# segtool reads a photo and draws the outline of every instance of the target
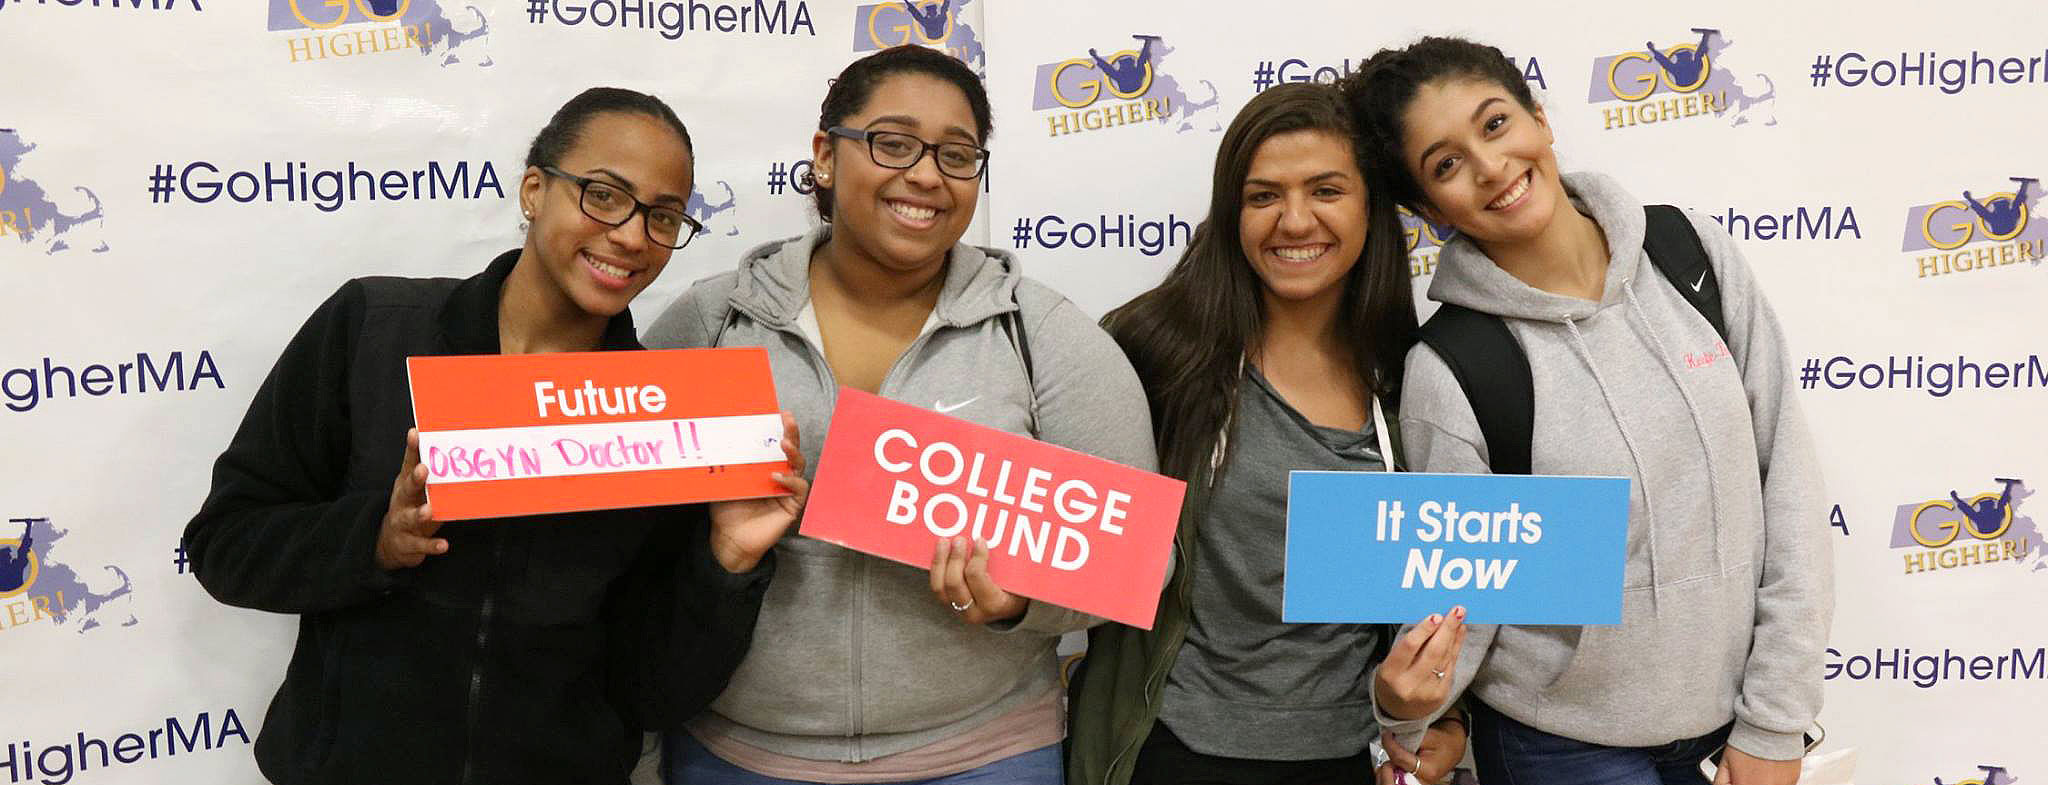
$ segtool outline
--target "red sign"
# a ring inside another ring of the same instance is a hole
[[[428,468],[427,492],[436,520],[455,520],[675,504],[787,494],[770,474],[787,470],[781,447],[783,431],[765,349],[700,349],[501,355],[413,357],[408,362],[422,461]]]
[[[990,547],[989,576],[1006,591],[1146,629],[1152,626],[1185,488],[1180,481],[855,390],[841,388],[800,531],[805,535],[913,566],[930,568],[940,539],[966,535]]]

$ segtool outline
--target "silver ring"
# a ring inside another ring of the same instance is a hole
[[[971,598],[966,604],[958,603],[949,603],[952,610],[957,613],[962,612],[972,607],[975,601]]]
[[[1443,679],[1446,675],[1446,671],[1432,669],[1432,674],[1433,672],[1435,678],[1439,679]]]

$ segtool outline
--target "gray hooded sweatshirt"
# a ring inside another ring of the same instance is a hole
[[[967,625],[929,590],[928,572],[792,533],[776,545],[777,573],[766,594],[750,651],[711,710],[736,725],[736,740],[785,756],[856,763],[950,738],[1060,689],[1055,648],[1060,634],[1098,624],[1098,618],[1033,600],[1022,618],[1010,624]],[[878,392],[883,396],[1014,433],[1030,436],[1035,415],[1038,439],[1148,471],[1157,469],[1147,401],[1130,364],[1109,336],[1065,297],[1019,274],[1016,260],[1003,251],[955,245],[932,318],[887,374]],[[761,346],[768,350],[779,403],[798,423],[808,468],[816,471],[838,387],[821,349],[806,337],[799,320],[809,300],[808,272],[812,250],[829,236],[824,226],[806,235],[749,250],[736,269],[695,283],[651,325],[643,341],[651,347]],[[1032,349],[1029,378],[1017,341]]]
[[[1611,258],[1602,298],[1594,302],[1536,290],[1500,269],[1467,238],[1444,247],[1429,297],[1503,317],[1530,360],[1535,404],[1531,460],[1536,474],[1624,476],[1631,480],[1622,623],[1617,626],[1472,626],[1459,657],[1452,694],[1466,689],[1503,714],[1546,732],[1603,745],[1638,748],[1704,735],[1734,720],[1729,745],[1760,758],[1783,760],[1801,757],[1801,737],[1822,707],[1822,658],[1832,614],[1832,554],[1821,506],[1821,473],[1799,408],[1782,329],[1732,239],[1714,222],[1690,213],[1722,290],[1727,344],[1674,287],[1646,258],[1642,204],[1604,176],[1576,173],[1563,180],[1576,205],[1602,228]],[[1490,471],[1486,444],[1464,392],[1439,355],[1419,344],[1408,355],[1400,421],[1411,466],[1421,472],[1482,473]],[[1397,734],[1420,726],[1378,717]]]

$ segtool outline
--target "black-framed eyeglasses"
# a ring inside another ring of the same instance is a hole
[[[962,142],[928,143],[914,135],[899,132],[862,130],[836,125],[826,131],[833,135],[866,142],[872,162],[888,168],[907,169],[914,166],[929,152],[933,156],[941,175],[963,180],[977,179],[983,172],[989,156],[988,149]]]
[[[575,184],[579,187],[579,207],[586,216],[601,223],[615,227],[624,225],[636,215],[644,213],[644,229],[650,241],[669,249],[679,249],[687,245],[704,227],[679,208],[644,204],[620,187],[596,179],[575,175],[553,166],[542,166],[543,172]]]

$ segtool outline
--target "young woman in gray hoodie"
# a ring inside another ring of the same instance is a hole
[[[1732,239],[1710,220],[1688,214],[1721,289],[1726,339],[1675,288],[1699,283],[1666,281],[1646,256],[1644,205],[1606,176],[1559,173],[1551,126],[1517,69],[1497,49],[1457,39],[1427,38],[1402,49],[1379,52],[1344,86],[1368,138],[1369,158],[1392,175],[1402,203],[1459,233],[1442,251],[1429,297],[1502,318],[1529,361],[1535,402],[1530,464],[1536,474],[1625,476],[1632,480],[1622,623],[1611,627],[1472,625],[1456,658],[1423,681],[1380,678],[1374,692],[1381,720],[1399,732],[1440,711],[1442,696],[1470,689],[1474,754],[1484,783],[1701,783],[1700,760],[1726,744],[1717,782],[1790,785],[1798,777],[1802,738],[1822,705],[1821,664],[1832,608],[1832,560],[1820,509],[1820,472],[1798,404],[1781,327]],[[1400,417],[1407,457],[1417,472],[1491,472],[1489,449],[1464,390],[1437,352],[1418,344],[1408,356]]]
[[[842,384],[1150,471],[1156,465],[1145,397],[1123,353],[1091,319],[1057,293],[1020,275],[1017,260],[1000,251],[961,244],[978,199],[990,125],[989,103],[979,78],[958,61],[930,49],[910,46],[886,49],[848,65],[828,90],[812,145],[821,229],[749,251],[735,270],[698,282],[658,319],[645,338],[651,346],[759,346],[768,349],[780,403],[796,417],[812,464],[824,443],[837,390]],[[1007,593],[987,577],[987,547],[958,538],[939,547],[930,570],[898,564],[799,535],[777,544],[778,575],[767,591],[751,649],[713,708],[668,741],[673,780],[695,783],[978,781],[1060,783],[1064,722],[1055,646],[1060,635],[1096,624],[1093,617]]]

